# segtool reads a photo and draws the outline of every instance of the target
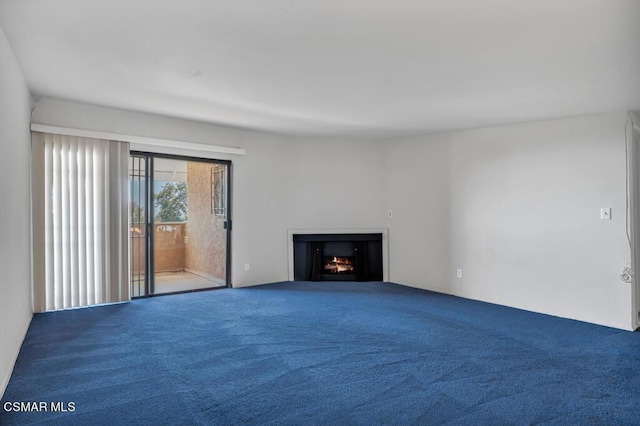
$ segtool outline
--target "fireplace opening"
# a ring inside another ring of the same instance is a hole
[[[304,281],[382,281],[382,234],[293,234],[294,248],[294,279]]]
[[[341,274],[349,274],[354,273],[355,268],[354,267],[353,257],[343,257],[332,256],[328,257],[324,257],[324,262],[323,269],[326,273]]]

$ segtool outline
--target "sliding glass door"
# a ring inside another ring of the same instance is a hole
[[[230,162],[194,159],[182,157],[135,153],[131,155],[130,167],[131,197],[130,209],[131,225],[131,284],[133,297],[217,288],[229,287],[229,249],[230,233],[229,188]]]

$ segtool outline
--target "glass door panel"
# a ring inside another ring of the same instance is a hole
[[[147,184],[148,158],[144,156],[131,155],[129,159],[129,170],[130,196],[129,205],[130,227],[130,275],[131,297],[139,297],[147,295],[148,282],[147,279],[148,273],[147,252],[148,242],[147,238],[149,226],[148,219],[148,201]]]
[[[227,164],[171,158],[155,157],[153,161],[153,279],[151,285],[151,294],[159,294],[219,287],[225,287],[227,283],[227,201],[228,195],[227,180],[228,168]]]

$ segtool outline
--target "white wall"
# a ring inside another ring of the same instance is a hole
[[[31,98],[22,74],[4,34],[0,28],[0,153],[0,222],[3,228],[0,242],[0,395],[3,394],[11,374],[14,363],[32,317],[31,298],[30,199],[30,134],[29,129]]]
[[[450,292],[450,243],[451,227],[449,158],[451,147],[446,136],[424,136],[395,142],[387,144],[386,163],[386,209],[392,211],[392,217],[388,218],[389,240],[390,280],[396,283],[448,293]]]
[[[640,280],[637,272],[640,268],[640,115],[638,111],[629,113],[630,118],[627,136],[632,157],[629,166],[632,175],[631,182],[631,189],[632,201],[631,205],[632,209],[635,213],[631,218],[631,225],[632,229],[634,258],[633,268],[635,275],[633,291],[635,292],[634,305],[632,311],[635,315],[636,324],[636,328],[640,326]]]
[[[244,148],[248,153],[243,156],[180,151],[176,149],[159,149],[158,152],[233,160],[233,187],[232,280],[235,287],[287,280],[287,230],[291,228],[369,228],[386,226],[386,211],[384,207],[384,166],[381,142],[353,139],[336,139],[293,137],[260,133],[152,115],[51,100],[41,100],[33,111],[33,121],[37,123],[92,130]],[[244,271],[244,263],[250,263],[250,271]]]
[[[631,286],[618,280],[618,275],[630,259],[625,230],[625,159],[624,128],[627,114],[618,113],[434,135],[397,141],[389,150],[394,157],[389,166],[393,186],[388,207],[402,206],[401,213],[411,215],[406,221],[396,213],[390,223],[391,267],[392,279],[415,286],[524,309],[626,329],[633,329]],[[600,221],[600,207],[612,207],[612,221]],[[440,256],[442,264],[429,260],[439,246],[449,254]],[[463,268],[463,279],[455,278],[456,268]],[[399,195],[394,193],[399,186],[405,187]],[[408,255],[410,259],[398,259],[399,254]],[[442,181],[443,191],[433,184]]]

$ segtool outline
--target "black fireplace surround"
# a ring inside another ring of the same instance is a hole
[[[382,242],[382,233],[357,233],[355,234],[293,234],[294,262],[294,280],[305,281],[383,281]]]

